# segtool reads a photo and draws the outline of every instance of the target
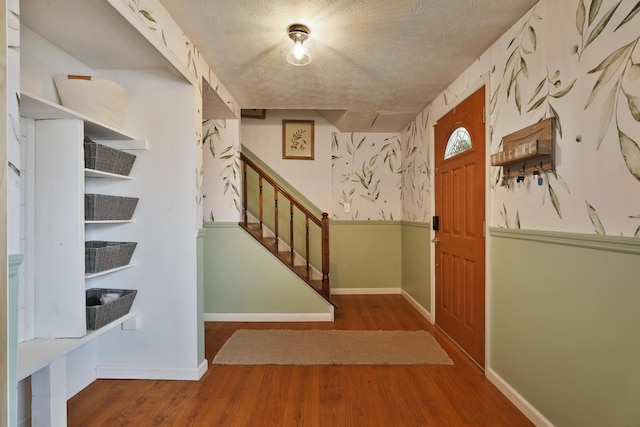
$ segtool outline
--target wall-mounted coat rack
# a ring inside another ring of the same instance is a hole
[[[554,118],[549,118],[528,127],[503,137],[502,144],[504,150],[491,155],[491,166],[503,166],[503,178],[502,185],[508,185],[509,179],[516,176],[518,182],[523,181],[527,174],[537,175],[540,180],[542,172],[555,169],[555,158],[554,154],[555,142],[555,123]]]

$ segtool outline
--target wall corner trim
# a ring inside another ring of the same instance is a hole
[[[204,238],[206,234],[206,231],[203,226],[203,228],[198,229],[197,236],[196,238],[198,239],[202,239]]]

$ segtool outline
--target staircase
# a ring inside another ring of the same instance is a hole
[[[329,276],[329,225],[328,214],[315,215],[243,153],[241,153],[243,180],[242,187],[243,199],[241,228],[245,230],[274,255],[279,260],[290,269],[305,283],[336,308],[339,306],[331,296]],[[282,228],[285,232],[281,233]]]

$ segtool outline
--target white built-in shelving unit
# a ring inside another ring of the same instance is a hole
[[[36,302],[35,334],[39,338],[19,344],[19,380],[29,375],[48,359],[65,351],[70,351],[82,344],[101,335],[101,331],[87,331],[85,321],[85,291],[88,287],[86,280],[131,268],[134,264],[96,273],[84,274],[84,256],[85,226],[91,224],[107,224],[130,223],[134,220],[110,221],[84,221],[85,179],[133,180],[131,177],[84,168],[83,140],[85,136],[95,140],[118,141],[136,141],[135,137],[91,118],[37,96],[24,92],[21,95],[21,116],[34,119],[34,184],[34,236],[36,276],[35,286]],[[131,313],[105,327],[111,329],[136,314]]]
[[[25,283],[31,294],[31,329],[26,341],[18,344],[19,402],[31,410],[33,425],[66,426],[66,399],[99,378],[198,379],[205,371],[201,294],[198,283],[196,244],[197,229],[196,180],[198,148],[193,142],[199,126],[196,113],[200,80],[127,3],[119,0],[29,0],[20,3],[20,50],[21,62],[20,131],[30,142],[28,160],[22,177],[29,187],[24,198],[24,228],[31,228],[24,259]],[[52,79],[55,74],[86,74],[109,78],[129,91],[123,131],[60,105]],[[86,331],[85,290],[100,287],[137,289],[134,311],[96,331]],[[138,241],[132,264],[115,270],[86,275],[84,265],[84,240]],[[132,178],[85,169],[84,165],[83,140],[86,135],[97,143],[123,150],[138,150]],[[110,194],[141,198],[132,221],[84,221],[84,193]]]

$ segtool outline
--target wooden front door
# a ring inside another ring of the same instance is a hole
[[[483,117],[485,102],[485,88],[483,87],[437,121],[435,129],[435,214],[438,218],[439,226],[435,234],[435,258],[436,302],[435,314],[436,324],[480,365],[484,368],[485,298],[485,243],[484,230],[485,208],[485,127]]]

